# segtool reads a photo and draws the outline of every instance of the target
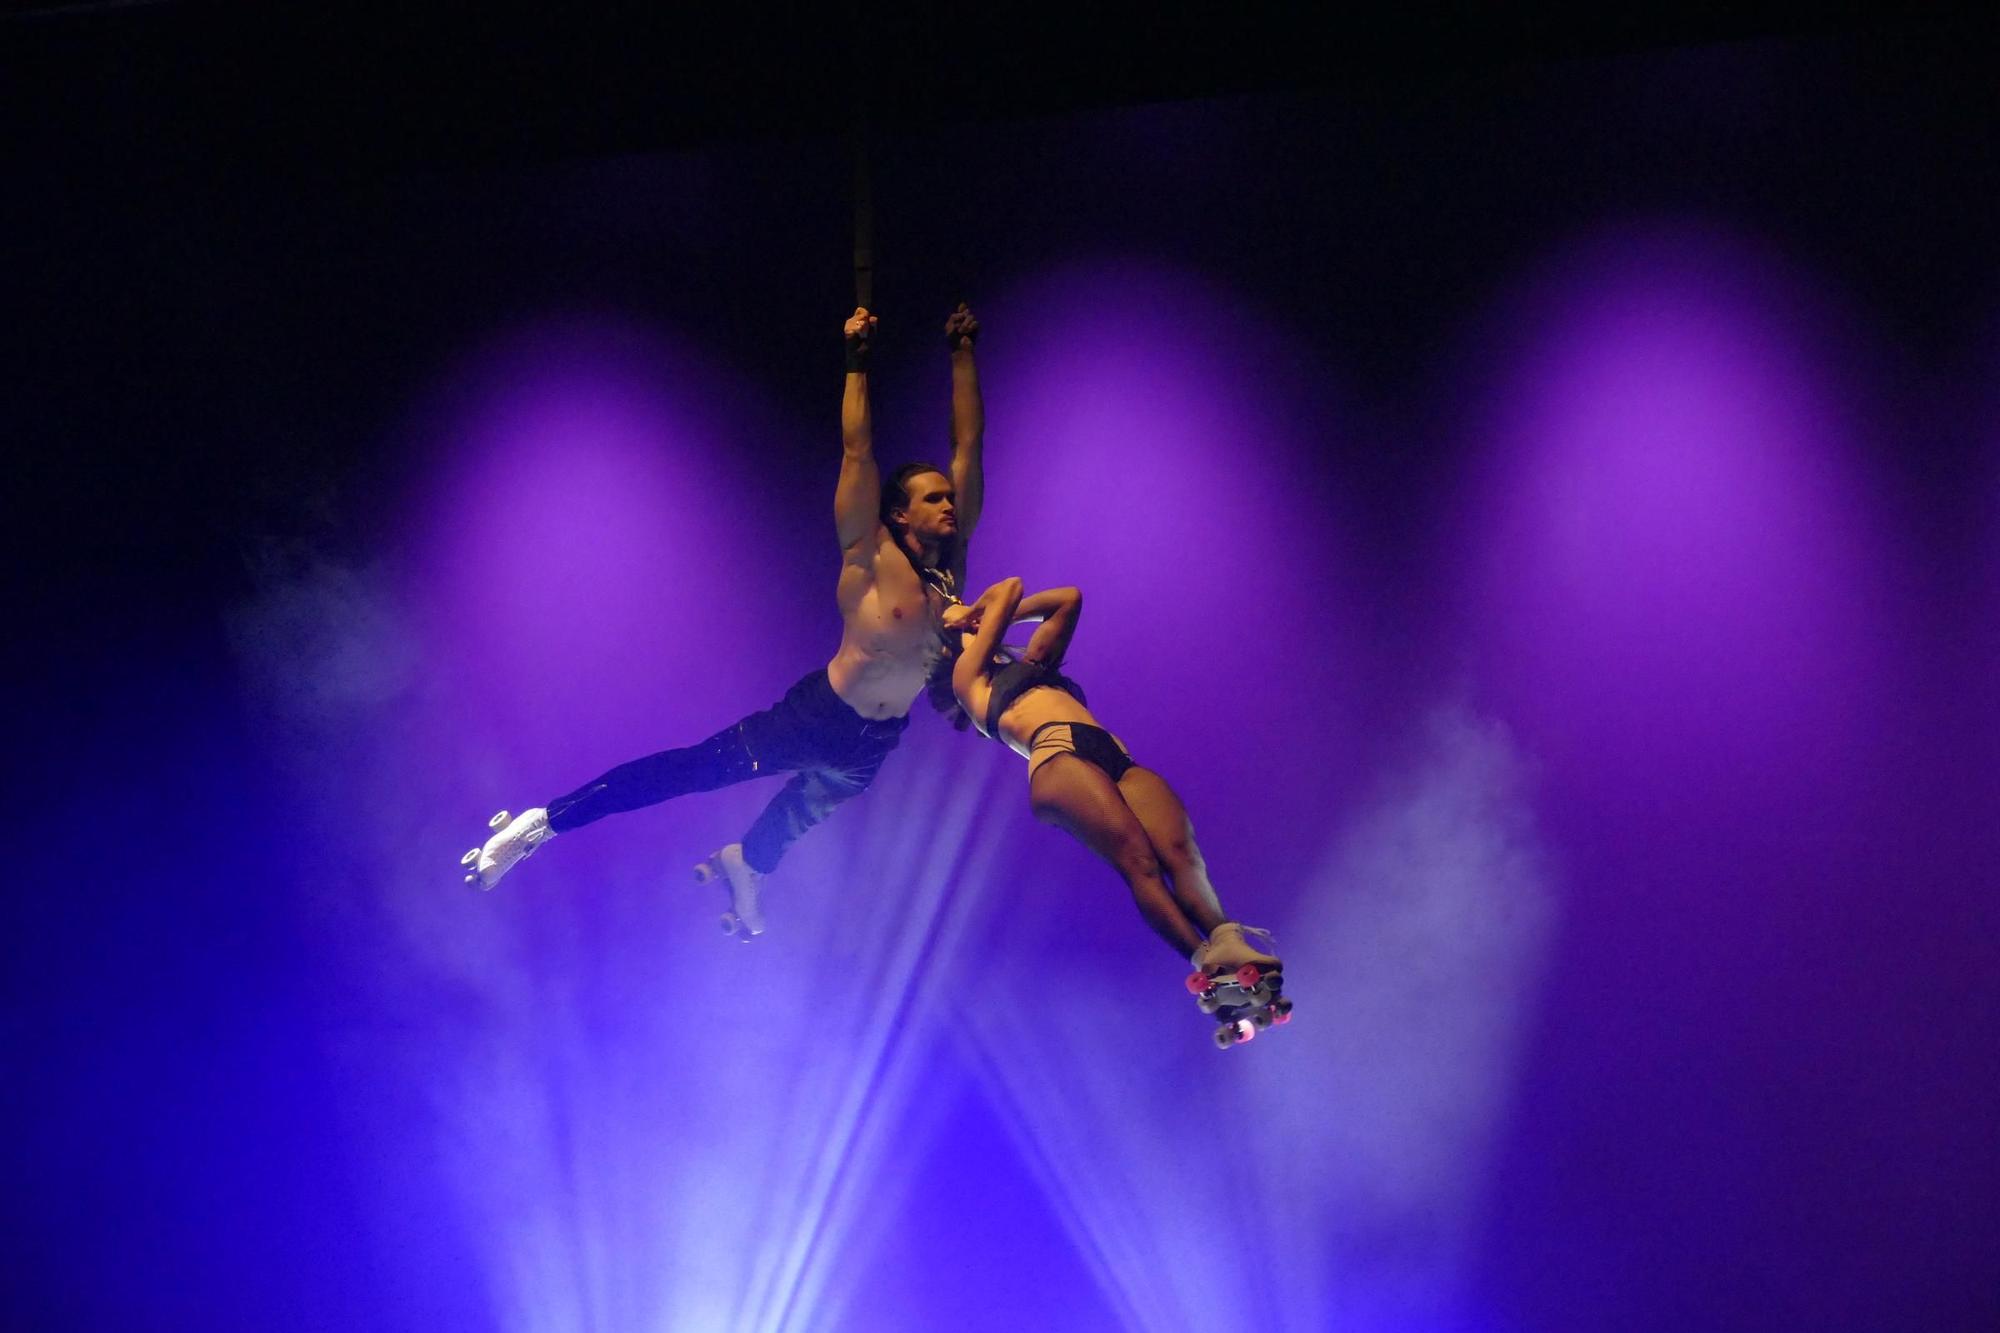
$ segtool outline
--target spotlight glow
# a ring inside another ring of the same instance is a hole
[[[1879,585],[1842,394],[1815,358],[1817,306],[1779,262],[1701,229],[1662,228],[1614,233],[1565,257],[1495,318],[1499,387],[1475,430],[1486,453],[1462,587],[1493,685],[1534,741],[1624,767],[1693,785],[1718,765],[1790,780],[1804,776],[1794,760],[1848,731],[1881,670],[1880,633],[1866,622]]]

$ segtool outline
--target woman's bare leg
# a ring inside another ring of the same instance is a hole
[[[1162,776],[1144,767],[1134,766],[1118,781],[1119,790],[1144,829],[1155,855],[1170,881],[1174,898],[1182,911],[1206,935],[1225,919],[1183,803]]]
[[[1147,924],[1185,959],[1191,957],[1205,937],[1178,904],[1162,878],[1160,864],[1145,829],[1108,775],[1095,765],[1068,753],[1049,759],[1033,772],[1030,788],[1031,802],[1037,818],[1062,828],[1110,863],[1127,883],[1137,907]]]

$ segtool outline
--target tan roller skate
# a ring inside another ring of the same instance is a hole
[[[1227,1049],[1253,1038],[1259,1030],[1290,1021],[1293,1002],[1282,994],[1282,962],[1275,956],[1257,949],[1244,938],[1248,933],[1269,942],[1270,932],[1229,921],[1218,925],[1191,958],[1196,970],[1185,979],[1202,1012],[1220,1020],[1213,1037],[1219,1048]]]

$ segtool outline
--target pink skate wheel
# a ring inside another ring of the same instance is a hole
[[[1254,964],[1246,963],[1235,972],[1234,977],[1237,984],[1246,990],[1255,989],[1262,976]]]
[[[1198,971],[1188,975],[1185,980],[1186,987],[1191,994],[1201,995],[1212,987],[1212,981],[1205,973]]]
[[[1293,1017],[1290,1008],[1272,1010],[1272,1020],[1274,1024],[1281,1025],[1289,1023]]]
[[[1256,1028],[1248,1019],[1239,1019],[1235,1025],[1238,1043],[1243,1043],[1252,1040],[1256,1034]]]

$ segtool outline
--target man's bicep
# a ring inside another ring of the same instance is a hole
[[[983,511],[983,465],[977,452],[961,449],[955,452],[952,467],[952,478],[956,495],[955,504],[961,539],[969,539]]]
[[[835,515],[840,545],[844,550],[869,536],[879,521],[881,485],[879,468],[871,453],[858,454],[844,453],[836,488]]]

